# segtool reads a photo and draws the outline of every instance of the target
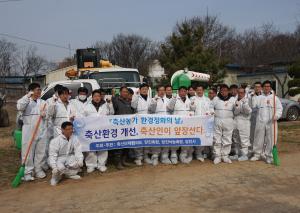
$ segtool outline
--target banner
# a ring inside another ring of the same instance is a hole
[[[211,146],[213,137],[213,126],[214,116],[191,116],[164,115],[148,114],[143,115],[137,114],[133,115],[119,115],[95,117],[93,116],[75,119],[74,124],[74,130],[81,143],[83,152],[127,148],[150,147],[161,147],[184,146]]]

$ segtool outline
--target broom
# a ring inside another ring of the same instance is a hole
[[[38,130],[38,128],[42,119],[42,116],[40,115],[35,126],[33,133],[30,140],[29,145],[27,148],[24,160],[23,161],[21,167],[20,167],[16,176],[12,182],[11,184],[13,188],[14,188],[18,187],[21,182],[22,178],[23,176],[24,178],[25,168],[25,164],[27,160],[29,153],[30,150],[33,142]],[[45,103],[42,109],[43,112],[46,106],[46,103]]]
[[[275,166],[279,166],[280,164],[280,162],[278,154],[278,149],[276,143],[277,145],[276,140],[276,128],[277,120],[274,119],[273,124],[273,130],[274,132],[273,137],[274,135],[273,139],[274,143],[273,144],[272,155],[273,153],[273,162]],[[274,94],[273,101],[274,113],[274,117],[275,119],[276,111],[276,103],[275,92]]]

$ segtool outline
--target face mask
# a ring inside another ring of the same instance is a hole
[[[78,97],[80,101],[85,101],[87,98],[87,96],[85,95],[79,95]]]

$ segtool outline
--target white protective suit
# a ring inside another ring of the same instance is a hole
[[[106,171],[106,164],[108,156],[108,151],[92,151],[86,153],[85,162],[86,165],[88,169],[98,169],[103,172]],[[84,112],[84,116],[94,116],[101,117],[114,114],[114,109],[112,103],[108,103],[104,101],[103,101],[98,110],[98,112],[96,108],[93,104],[92,102],[88,103],[85,108]]]
[[[272,92],[267,95],[263,93],[262,95],[258,96],[253,103],[253,107],[258,108],[257,115],[255,133],[255,138],[254,142],[253,147],[254,156],[258,158],[265,156],[267,160],[273,158],[272,154],[272,150],[274,143],[274,124],[276,133],[275,137],[275,141],[277,141],[277,134],[278,130],[277,121],[281,117],[283,108],[281,103],[278,97]],[[275,105],[274,104],[274,97],[275,99]],[[274,116],[274,111],[276,112]]]
[[[214,125],[213,147],[213,150],[215,158],[219,158],[218,159],[222,158],[223,160],[228,158],[229,153],[230,153],[232,141],[232,135],[234,127],[233,112],[235,102],[235,98],[232,97],[225,101],[220,99],[219,97],[215,97],[212,102],[214,107],[215,116]]]
[[[170,99],[163,97],[163,98],[156,96],[157,97],[153,98],[152,99],[149,106],[149,113],[154,114],[166,115],[170,113],[167,112],[167,106]],[[156,155],[153,157],[158,157],[160,151],[161,153],[161,159],[162,163],[169,164],[172,162],[169,159],[169,152],[170,148],[168,147],[160,147],[162,148],[156,147],[154,147],[149,150],[151,150],[153,155]]]
[[[250,135],[250,143],[251,145],[250,150],[253,150],[253,146],[255,133],[256,123],[258,109],[255,105],[254,107],[255,99],[257,99],[258,98],[260,94],[259,95],[255,94],[249,96],[249,104],[252,109],[251,117],[250,122],[251,122]]]
[[[32,176],[33,170],[36,176],[39,172],[43,173],[43,168],[47,168],[47,159],[46,155],[47,139],[47,129],[46,116],[47,104],[43,112],[42,110],[46,102],[41,99],[38,99],[35,101],[27,95],[26,95],[17,101],[17,108],[22,114],[23,119],[22,134],[22,161],[23,161],[37,122],[41,114],[43,116],[37,131],[35,138],[33,142],[26,162],[25,163],[25,176],[27,175]]]
[[[214,111],[212,103],[209,98],[203,95],[202,97],[196,96],[194,97],[195,107],[195,116],[201,116],[210,115],[214,113]],[[209,150],[209,147],[201,146],[196,146],[194,147],[195,151],[195,154],[197,159],[203,161],[204,157],[204,150],[207,149]]]
[[[168,104],[167,107],[168,112],[173,113],[173,115],[177,115],[192,116],[196,107],[194,102],[192,102],[186,95],[186,99],[184,103],[178,94],[176,97],[171,99]],[[179,157],[181,162],[184,163],[189,163],[192,159],[193,151],[193,147],[187,146],[182,146],[181,149],[180,155]],[[171,147],[171,160],[173,164],[177,164],[177,151],[180,147]]]
[[[76,112],[72,105],[68,102],[66,105],[58,98],[57,102],[56,100],[55,102],[54,99],[50,103],[48,109],[48,115],[49,119],[51,119],[53,123],[53,136],[54,138],[62,134],[61,131],[61,124],[66,121],[70,121],[70,118],[74,116]]]
[[[149,113],[148,108],[150,104],[151,99],[148,96],[146,101],[141,95],[134,95],[132,99],[131,105],[134,110],[135,110],[137,114],[147,114]],[[144,148],[135,148],[134,151],[136,160],[140,161],[141,160],[145,157],[144,161],[148,161],[149,164],[150,162],[147,155],[144,156],[143,150],[144,152]],[[150,149],[149,148],[145,148],[147,154],[150,153]]]
[[[243,156],[247,157],[248,153],[248,148],[250,145],[250,119],[252,110],[250,106],[249,105],[248,100],[245,96],[244,98],[240,100],[236,100],[234,108],[234,116],[235,128],[237,131],[237,146],[238,150],[237,154]]]
[[[87,99],[85,102],[80,101],[77,96],[75,99],[71,99],[70,102],[70,103],[72,107],[75,111],[75,117],[84,117],[84,114],[85,108],[89,102]]]
[[[62,134],[51,140],[49,148],[49,156],[48,160],[49,164],[52,169],[52,178],[51,182],[58,183],[62,176],[63,175],[70,178],[78,173],[83,165],[83,155],[81,150],[81,146],[76,136],[72,135],[69,140]]]

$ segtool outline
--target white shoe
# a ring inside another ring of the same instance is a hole
[[[95,171],[95,168],[93,167],[87,167],[87,173],[91,173]]]
[[[144,158],[144,162],[151,165],[153,164],[153,162],[149,157],[145,157],[147,158]]]
[[[34,177],[30,174],[25,175],[23,178],[22,176],[22,180],[27,182],[30,181],[34,181]]]
[[[157,166],[158,164],[158,158],[153,158],[152,160],[152,164],[153,166]]]
[[[103,173],[103,172],[107,171],[107,167],[105,165],[103,166],[99,166],[98,169],[99,171]]]
[[[233,162],[228,158],[230,157],[223,157],[222,159],[224,163],[228,163],[231,164]]]
[[[228,157],[230,158],[228,159],[233,160],[238,160],[239,156],[238,158],[238,155],[233,155]]]
[[[259,159],[259,157],[254,155],[250,160],[251,161],[258,161]]]
[[[77,175],[69,175],[71,176],[66,176],[67,178],[77,180],[81,179],[81,176]]]
[[[137,159],[134,161],[137,166],[142,166],[143,164],[142,165],[142,160],[138,159]]]
[[[196,159],[201,162],[204,162],[204,156],[197,156]]]
[[[36,171],[35,177],[41,179],[45,178],[46,176],[45,172],[41,171],[37,172]]]
[[[161,161],[162,164],[169,164],[167,165],[171,164],[172,164],[172,163],[168,157],[166,158],[162,158]]]
[[[247,161],[248,159],[249,158],[245,155],[244,155],[240,157],[239,156],[238,161]]]
[[[267,164],[272,164],[273,163],[273,159],[269,157],[267,157],[265,161]]]
[[[51,178],[50,183],[51,186],[55,186],[59,183],[58,182],[55,178]]]
[[[174,165],[178,164],[178,160],[177,156],[171,156],[171,160],[170,158],[172,164],[174,164]]]
[[[215,164],[219,164],[221,162],[221,158],[217,157],[216,157],[213,162]]]

